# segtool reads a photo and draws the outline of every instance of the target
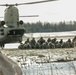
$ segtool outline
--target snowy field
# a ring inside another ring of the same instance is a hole
[[[69,49],[55,49],[41,50],[19,50],[15,49],[17,50],[9,49],[10,50],[5,49],[2,51],[4,55],[5,54],[6,55],[14,61],[21,67],[23,74],[24,75],[76,75],[76,49],[71,48]],[[56,61],[60,59],[68,60],[70,61],[58,61],[58,62]]]
[[[6,44],[4,49],[2,50],[1,50],[3,54],[7,55],[7,56],[17,63],[21,68],[23,73],[23,75],[76,75],[76,48],[68,48],[64,49],[66,48],[60,49],[49,49],[45,50],[47,49],[43,50],[18,50],[17,48],[19,44],[20,43],[16,43],[12,44]],[[25,34],[23,38],[23,42],[27,39],[25,38],[30,38],[34,37],[36,38],[43,37],[48,38],[48,37],[52,38],[56,37],[58,40],[61,39],[67,40],[69,37],[70,39],[74,38],[75,34],[76,36],[76,31],[73,31],[69,32],[58,32],[54,33],[56,32],[50,33],[33,33]],[[66,60],[70,60],[66,62],[60,61],[62,62],[55,62],[60,59]]]
[[[31,37],[38,38],[42,37],[46,38],[50,37],[51,38],[55,38],[56,37],[58,39],[64,39],[65,40],[69,38],[72,39],[75,35],[76,37],[76,31],[68,31],[70,32],[66,31],[68,32],[55,32],[43,33],[33,33],[25,34],[24,36],[27,38],[33,38]]]
[[[66,32],[53,32],[45,33],[47,32],[43,33],[33,33],[25,34],[26,37],[55,37],[62,36],[60,37],[69,36],[75,36],[76,35],[76,31],[68,31]]]

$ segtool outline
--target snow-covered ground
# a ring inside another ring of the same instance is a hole
[[[73,68],[76,66],[76,64],[73,63],[76,63],[76,62],[69,62],[65,63],[61,62],[63,63],[47,63],[46,65],[46,63],[38,65],[34,65],[30,66],[25,69],[24,67],[23,70],[24,75],[76,75],[76,70],[75,72],[76,69]],[[74,67],[74,65],[75,65],[75,66]],[[71,66],[72,66],[72,67],[71,68]]]
[[[60,37],[67,36],[76,36],[76,31],[68,31],[66,32],[53,32],[45,33],[47,32],[43,33],[28,33],[24,34],[24,36],[29,37],[55,37],[62,36]]]
[[[69,49],[71,48],[67,49],[69,48],[65,49],[55,49],[41,50],[15,50],[15,49],[13,50],[9,49],[11,50],[6,50],[6,49],[2,51],[4,54],[5,54],[14,61],[21,67],[23,74],[24,75],[76,75],[76,61],[75,61],[76,59],[76,49],[74,48]],[[72,60],[74,61],[62,62],[64,61],[60,62],[57,62],[55,61],[59,59]],[[74,58],[75,60],[73,60]]]

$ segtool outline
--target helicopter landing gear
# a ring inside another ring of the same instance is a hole
[[[4,44],[2,44],[0,45],[2,49],[4,48]]]
[[[19,42],[20,43],[22,43],[22,37],[20,37]]]

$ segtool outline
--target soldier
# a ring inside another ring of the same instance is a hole
[[[28,37],[24,44],[31,42],[29,40],[29,39]]]
[[[62,43],[61,45],[58,41],[55,45],[55,48],[61,48],[62,47]]]
[[[72,41],[73,47],[76,47],[76,36],[75,36]]]
[[[19,49],[23,49],[23,45],[25,44],[21,43],[18,47]]]
[[[30,43],[27,43],[23,45],[23,49],[30,49],[31,47]]]
[[[50,48],[53,49],[55,48],[55,45],[51,42],[48,43],[49,50]]]
[[[48,42],[44,42],[42,45],[42,49],[48,49],[49,47],[48,46]]]
[[[62,38],[59,42],[61,45],[63,43],[63,39]]]
[[[71,39],[67,39],[69,40],[67,41],[69,45],[68,44],[68,48],[72,48],[73,47],[73,43],[72,43]]]
[[[38,41],[40,45],[41,50],[42,48],[42,46],[45,41],[42,36]]]
[[[36,42],[35,38],[31,38],[33,39],[30,41],[31,48],[35,48]]]
[[[52,43],[55,44],[57,40],[55,37],[53,40],[52,38]]]
[[[35,47],[36,49],[40,49],[40,46],[39,41],[37,41]]]
[[[76,40],[76,36],[75,36],[72,41],[75,42]]]
[[[29,39],[28,37],[23,46],[24,49],[30,49],[31,48]]]
[[[63,39],[60,39],[60,40],[57,45],[58,45],[58,48],[62,48],[64,41],[63,43]]]
[[[48,43],[52,41],[51,40],[49,37],[47,40]]]

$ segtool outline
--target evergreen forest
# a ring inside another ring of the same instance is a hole
[[[65,22],[54,23],[44,22],[45,23],[38,21],[40,22],[32,23],[28,23],[30,22],[24,23],[24,27],[27,33],[31,33],[42,32],[57,32],[70,31],[75,31],[76,29],[76,21],[71,21],[67,22],[63,21]]]

